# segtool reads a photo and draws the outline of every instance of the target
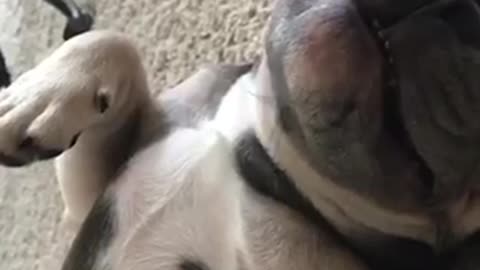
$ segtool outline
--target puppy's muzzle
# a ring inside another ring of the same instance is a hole
[[[59,156],[68,149],[60,149],[50,148],[43,146],[39,143],[37,139],[31,136],[26,136],[19,144],[17,148],[19,150],[13,155],[8,155],[0,152],[0,164],[9,167],[19,167],[24,166],[36,161],[41,161],[50,159],[55,158]],[[70,143],[69,148],[72,148],[77,142],[80,136],[80,133],[73,136]]]

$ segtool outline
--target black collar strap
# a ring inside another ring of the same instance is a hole
[[[441,269],[433,265],[437,264],[437,258],[430,247],[425,244],[415,241],[377,233],[371,238],[347,239],[343,236],[322,216],[308,199],[303,196],[286,174],[275,165],[253,132],[247,132],[237,143],[235,149],[235,156],[237,168],[244,181],[257,192],[282,204],[287,206],[313,224],[319,227],[321,231],[336,237],[344,247],[349,248],[369,265],[370,270],[408,270]]]

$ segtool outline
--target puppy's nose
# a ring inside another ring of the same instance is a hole
[[[58,156],[63,153],[63,149],[48,148],[48,147],[41,146],[35,138],[31,136],[27,136],[19,143],[18,148],[19,150],[29,156],[33,159],[42,160],[53,158]]]

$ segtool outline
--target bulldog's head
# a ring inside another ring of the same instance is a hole
[[[290,141],[319,173],[329,176],[341,185],[390,207],[406,209],[420,207],[439,210],[479,182],[480,139],[480,8],[476,1],[460,0],[279,0],[276,5],[266,37],[265,62],[270,75],[268,79],[276,99],[278,122]]]

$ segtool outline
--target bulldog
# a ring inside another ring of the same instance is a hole
[[[279,0],[275,4],[266,33],[262,57],[258,62],[238,65],[223,64],[204,67],[181,84],[156,96],[150,91],[141,59],[132,41],[118,33],[96,30],[71,38],[37,66],[23,75],[0,93],[0,162],[6,166],[24,166],[33,162],[55,158],[57,176],[65,203],[64,221],[81,226],[63,265],[63,270],[124,269],[149,270],[279,270],[302,269],[357,270],[480,269],[480,204],[479,195],[480,121],[480,79],[476,73],[480,68],[480,8],[475,0]]]

